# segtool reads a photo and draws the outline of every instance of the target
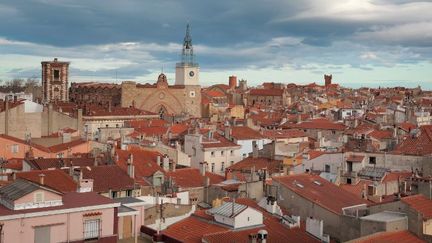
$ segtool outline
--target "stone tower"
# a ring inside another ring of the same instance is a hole
[[[330,75],[325,75],[327,74],[324,75],[325,85],[326,87],[330,86],[332,83],[332,77],[331,73]]]
[[[56,58],[52,61],[45,61],[41,62],[42,68],[42,81],[43,97],[43,101],[47,103],[55,101],[69,101],[68,88],[68,76],[69,62],[61,62]]]
[[[195,61],[195,57],[193,51],[192,40],[190,32],[190,26],[188,23],[186,30],[186,34],[184,40],[182,51],[181,60],[180,62],[176,64],[176,76],[175,85],[199,85],[199,65]]]

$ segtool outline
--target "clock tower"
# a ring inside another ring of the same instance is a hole
[[[195,61],[194,53],[193,52],[192,39],[190,33],[190,26],[188,23],[186,30],[186,34],[184,40],[181,57],[181,62],[176,64],[176,74],[175,85],[185,85],[187,86],[192,85],[199,85],[199,65]]]

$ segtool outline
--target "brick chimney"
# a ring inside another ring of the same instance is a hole
[[[127,171],[128,175],[132,178],[134,178],[134,169],[133,160],[133,156],[134,155],[130,154],[127,162]]]
[[[42,185],[44,185],[44,180],[45,174],[41,173],[40,175],[39,173],[39,183]]]
[[[235,76],[229,76],[229,89],[234,90],[237,86],[237,77]]]

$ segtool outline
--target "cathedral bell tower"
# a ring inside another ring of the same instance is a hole
[[[195,61],[195,59],[193,51],[192,40],[190,32],[190,26],[188,23],[186,30],[186,34],[184,40],[181,57],[181,62],[176,64],[176,74],[175,85],[199,85],[199,65]]]

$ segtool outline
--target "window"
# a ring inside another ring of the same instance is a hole
[[[326,164],[325,167],[325,172],[330,173],[330,165]]]
[[[224,156],[224,151],[221,151],[221,156]]]
[[[119,124],[116,124],[116,128],[119,128]]]
[[[215,156],[214,151],[211,152],[211,153],[212,158],[213,157]]]
[[[230,161],[230,162],[231,167],[234,163],[234,161]]]
[[[111,198],[117,198],[117,191],[112,191],[111,194]]]
[[[43,192],[36,192],[34,195],[34,203],[40,203],[44,202],[44,196]]]
[[[223,161],[221,164],[221,172],[225,171],[224,170],[225,165]]]
[[[110,125],[106,124],[106,128],[110,127],[108,126]]]
[[[84,223],[84,239],[86,240],[93,239],[97,239],[99,238],[100,230],[100,219],[93,219],[89,220],[85,220]]]
[[[375,166],[376,162],[376,157],[369,157],[369,164],[374,164]]]
[[[59,153],[55,156],[58,158],[63,158],[64,157],[64,153],[62,152],[63,153]]]
[[[248,155],[245,153],[243,153],[243,157],[246,157]]]
[[[213,163],[211,163],[211,172],[214,172],[215,168],[215,164]]]
[[[332,134],[336,134],[336,131],[332,130]]]
[[[126,193],[127,198],[128,197],[132,197],[132,190],[127,190]]]
[[[53,77],[54,80],[56,81],[60,80],[60,70],[54,70]]]
[[[14,153],[18,153],[19,151],[19,145],[17,144],[15,144],[11,146],[11,152]]]
[[[232,156],[234,155],[234,151],[232,149],[230,152],[231,157]]]

